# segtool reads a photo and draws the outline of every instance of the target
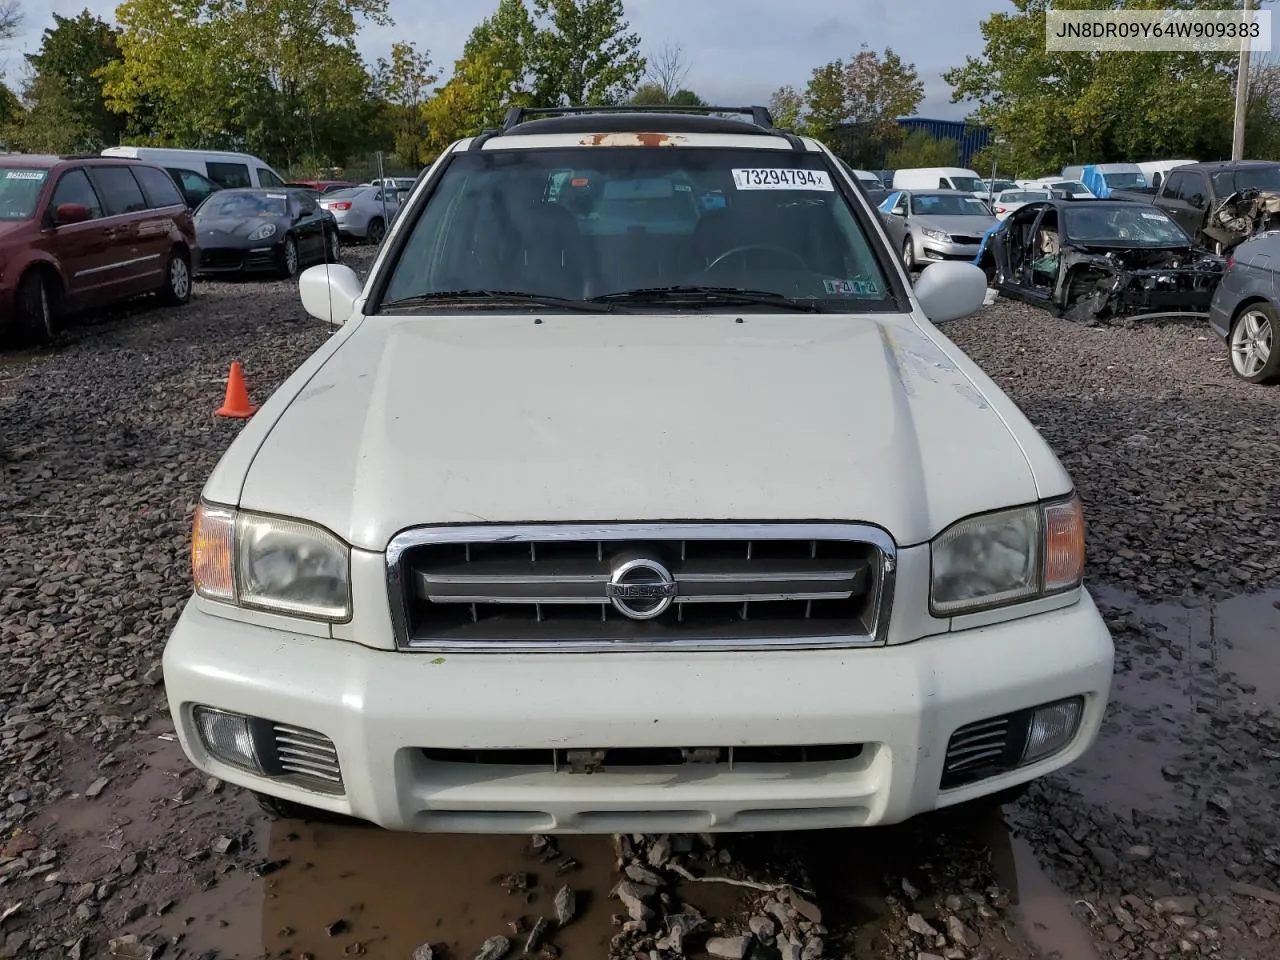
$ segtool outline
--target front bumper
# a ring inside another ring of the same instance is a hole
[[[918,238],[916,242],[917,258],[923,260],[957,260],[972,261],[977,255],[980,249],[981,243],[965,244],[939,241],[929,238]]]
[[[671,654],[427,655],[376,650],[359,644],[294,634],[212,616],[189,602],[167,644],[163,661],[167,694],[181,744],[190,760],[203,771],[249,788],[401,830],[520,833],[698,832],[826,828],[887,824],[1017,785],[1074,762],[1095,739],[1109,695],[1113,661],[1112,640],[1090,596],[1084,591],[1078,603],[1054,611],[905,644],[850,650]],[[249,773],[210,757],[193,725],[192,706],[206,705],[322,733],[334,742],[346,792],[334,796]],[[485,750],[734,746],[853,744],[863,745],[857,758],[822,763],[635,766],[582,775],[538,765],[501,766],[424,756],[423,749],[469,751]],[[947,791],[939,787],[949,739],[962,726],[1074,696],[1085,698],[1079,730],[1059,753],[1019,769]]]
[[[274,271],[279,269],[283,250],[282,244],[265,243],[251,247],[208,247],[200,249],[193,272],[199,275],[230,274],[245,272]]]

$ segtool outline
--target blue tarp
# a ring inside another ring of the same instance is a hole
[[[1095,197],[1105,199],[1110,195],[1110,189],[1106,182],[1105,175],[1096,165],[1086,165],[1083,169],[1081,181],[1092,192]]]
[[[1004,225],[1004,221],[996,221],[983,233],[978,251],[972,262],[974,265],[981,266],[984,255],[986,251],[989,238]]]

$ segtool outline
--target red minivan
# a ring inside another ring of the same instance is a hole
[[[192,287],[191,265],[196,254],[196,236],[190,211],[170,174],[162,167],[140,161],[116,158],[9,155],[0,157],[0,343],[47,342],[56,333],[60,319],[76,311],[103,306],[141,294],[156,293],[172,304],[188,302]]]

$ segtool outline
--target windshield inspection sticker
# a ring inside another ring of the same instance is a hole
[[[827,173],[823,171],[788,168],[756,168],[752,169],[732,169],[735,187],[740,190],[809,190],[833,192],[834,188]]]
[[[15,180],[20,180],[43,181],[46,176],[46,171],[38,170],[10,170],[6,172],[6,179]]]
[[[837,296],[862,296],[873,297],[878,296],[880,292],[877,284],[873,281],[856,279],[848,280],[840,280],[826,279],[823,284],[828,295]]]

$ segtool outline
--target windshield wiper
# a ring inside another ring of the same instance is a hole
[[[452,291],[434,291],[383,302],[380,308],[404,308],[434,304],[491,302],[528,304],[595,313],[612,312],[616,309],[612,305],[592,301],[571,299],[548,294],[535,294],[518,291],[504,291],[477,289],[465,289]]]
[[[640,288],[615,292],[594,297],[592,301],[602,303],[633,302],[689,301],[707,303],[758,304],[773,306],[804,312],[822,312],[822,307],[817,301],[793,298],[773,292],[726,287],[687,285]]]

